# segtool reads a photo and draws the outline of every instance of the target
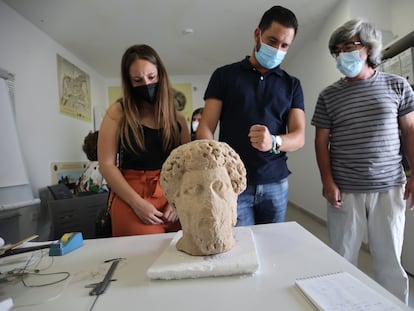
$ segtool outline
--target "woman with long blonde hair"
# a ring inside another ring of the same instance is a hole
[[[98,158],[101,172],[107,181],[111,189],[113,198],[111,205],[112,235],[117,236],[160,233],[180,230],[180,224],[176,212],[167,201],[160,186],[159,178],[162,165],[172,150],[176,147],[190,141],[189,132],[184,116],[177,111],[174,104],[171,86],[166,69],[157,52],[148,45],[135,45],[128,48],[122,57],[121,68],[123,97],[109,107],[101,125],[98,143]]]

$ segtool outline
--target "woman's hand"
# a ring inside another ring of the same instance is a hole
[[[164,211],[163,216],[164,221],[169,222],[176,222],[178,219],[178,215],[175,209],[175,208],[172,207],[171,204],[167,203],[167,204]]]
[[[160,224],[164,223],[163,218],[162,220],[163,214],[163,213],[156,209],[152,204],[145,200],[142,200],[142,203],[138,206],[131,207],[135,213],[141,220],[144,224]]]

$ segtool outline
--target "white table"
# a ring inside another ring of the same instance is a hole
[[[227,310],[316,310],[293,285],[296,278],[341,271],[347,271],[367,285],[389,299],[403,310],[411,310],[396,298],[366,275],[337,254],[322,242],[295,222],[252,226],[260,262],[259,270],[253,275],[179,280],[150,280],[146,275],[146,271],[169,244],[174,234],[166,234],[91,240],[86,240],[84,246],[61,257],[55,257],[52,266],[46,271],[69,271],[71,276],[65,287],[61,285],[54,285],[55,291],[52,296],[47,297],[45,292],[52,292],[51,288],[33,289],[20,293],[28,300],[41,296],[45,299],[51,299],[53,295],[59,296],[52,301],[17,309],[21,310],[89,310],[96,296],[89,296],[89,289],[85,285],[102,280],[110,264],[102,261],[117,257],[126,257],[125,261],[120,262],[114,276],[117,280],[111,283],[106,292],[98,298],[93,310],[206,310],[210,311]]]

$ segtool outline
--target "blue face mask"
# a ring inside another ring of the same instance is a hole
[[[284,58],[286,54],[286,52],[277,49],[264,43],[261,40],[261,46],[259,50],[260,51],[255,51],[255,56],[257,60],[260,64],[262,66],[265,68],[270,69],[274,68],[280,65]]]
[[[359,49],[351,52],[344,52],[339,54],[336,58],[336,66],[340,72],[346,76],[346,77],[353,78],[355,77],[361,72],[364,62],[360,57],[359,53]]]

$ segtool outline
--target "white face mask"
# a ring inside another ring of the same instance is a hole
[[[199,121],[195,120],[191,122],[193,123],[191,124],[193,132],[196,132],[197,129],[199,124]]]

